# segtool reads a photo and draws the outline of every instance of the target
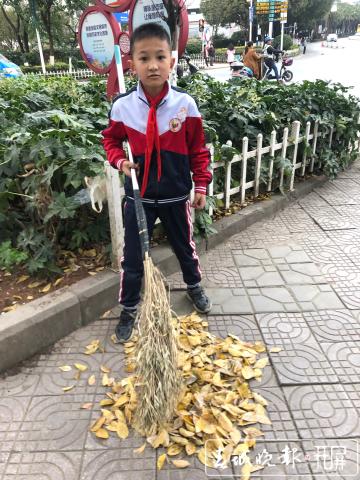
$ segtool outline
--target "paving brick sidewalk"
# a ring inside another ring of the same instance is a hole
[[[265,428],[267,438],[255,448],[258,453],[265,449],[272,457],[270,466],[252,478],[269,479],[325,479],[360,478],[356,441],[360,434],[360,163],[351,169],[265,222],[256,224],[232,238],[202,258],[203,281],[214,302],[214,309],[208,318],[210,331],[220,336],[233,333],[248,341],[262,340],[267,346],[282,347],[281,353],[270,353],[271,366],[266,367],[263,381],[251,386],[269,401],[268,412],[273,425]],[[124,376],[122,347],[112,344],[110,338],[116,321],[103,319],[79,330],[57,343],[51,351],[27,362],[0,381],[0,480],[33,480],[37,479],[64,480],[204,480],[226,474],[233,478],[240,478],[237,465],[224,472],[211,472],[211,477],[206,475],[203,465],[191,458],[191,469],[177,470],[165,465],[160,472],[156,472],[156,452],[147,448],[142,456],[132,452],[144,442],[135,435],[123,442],[113,437],[105,442],[93,438],[88,430],[90,422],[99,412],[98,402],[103,396],[104,389],[99,383],[100,365],[107,364],[117,378]],[[175,274],[168,278],[173,288],[173,305],[179,314],[192,311],[185,299],[180,274]],[[58,366],[82,362],[97,378],[95,386],[88,386],[86,374],[81,381],[72,381],[74,372],[60,372]],[[310,461],[295,462],[295,467],[280,464],[279,455],[286,446],[298,449],[297,455],[310,454]],[[105,346],[106,352],[88,356],[83,354],[84,346],[98,338]],[[337,455],[337,473],[319,474],[325,462],[328,468]],[[94,402],[93,410],[82,410],[78,407],[86,402]],[[73,383],[77,385],[71,392],[63,393],[62,388]],[[321,448],[317,462],[314,455],[315,444]],[[341,472],[341,454],[345,454],[345,463]]]

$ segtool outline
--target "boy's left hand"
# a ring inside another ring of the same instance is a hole
[[[192,204],[192,207],[196,209],[202,209],[205,207],[206,203],[206,195],[195,191],[194,200]]]

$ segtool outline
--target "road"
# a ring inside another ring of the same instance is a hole
[[[330,48],[322,47],[321,42],[309,44],[305,55],[302,54],[294,58],[294,63],[291,68],[294,74],[294,82],[309,80],[313,81],[317,79],[330,80],[335,82],[339,82],[347,86],[354,86],[352,92],[360,98],[360,41],[350,40],[346,38],[338,40],[338,48]],[[206,71],[212,76],[220,81],[225,81],[229,79],[229,67]]]

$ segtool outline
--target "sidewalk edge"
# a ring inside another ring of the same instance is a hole
[[[61,289],[33,301],[13,311],[0,316],[0,373],[44,349],[75,330],[93,321],[106,311],[116,306],[119,286],[119,274],[109,270],[100,273],[93,277],[84,279],[66,288]],[[269,217],[328,181],[327,177],[321,176],[312,178],[296,185],[296,190],[283,196],[279,194],[273,195],[268,201],[256,202],[235,214],[221,219],[214,226],[218,232],[209,238],[207,244],[203,240],[197,247],[198,253],[204,253],[206,249],[213,248],[256,222]],[[152,251],[152,258],[166,276],[179,270],[179,263],[168,245],[155,247]]]

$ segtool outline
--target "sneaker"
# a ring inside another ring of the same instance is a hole
[[[204,289],[199,284],[199,286],[192,288],[187,288],[187,297],[192,301],[193,305],[197,312],[202,313],[207,313],[211,310],[212,306],[212,304],[210,300],[206,294],[205,293]]]
[[[120,315],[119,322],[115,329],[115,334],[117,339],[119,343],[124,343],[130,340],[132,336],[133,330],[134,325],[136,317],[136,311],[133,312],[123,309]]]

